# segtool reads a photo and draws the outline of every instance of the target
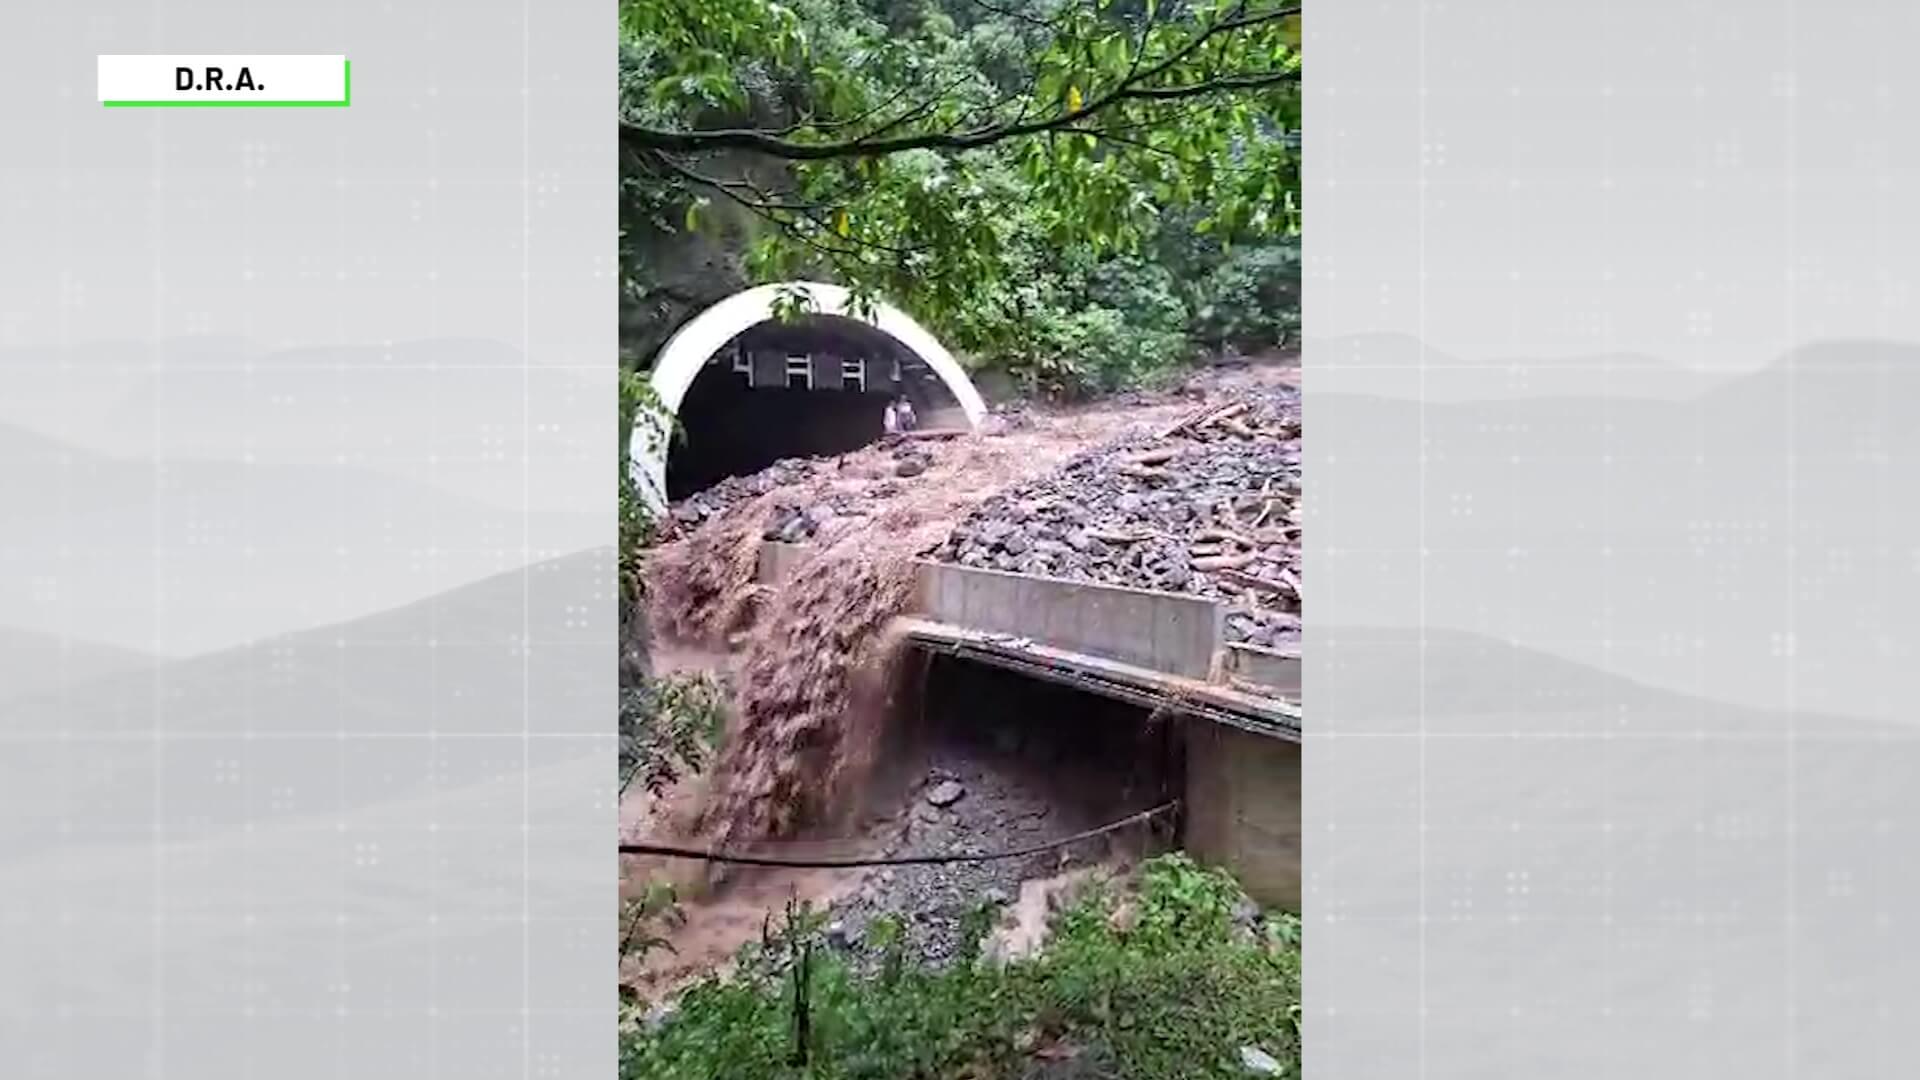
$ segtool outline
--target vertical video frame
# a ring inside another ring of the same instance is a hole
[[[1300,1075],[1301,7],[1275,0],[622,0],[618,41],[621,271],[620,1052],[622,1077],[1106,1077]]]

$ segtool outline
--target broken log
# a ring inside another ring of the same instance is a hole
[[[1255,542],[1237,533],[1223,529],[1212,528],[1201,530],[1194,535],[1196,539],[1202,541],[1217,541],[1229,543],[1242,547],[1251,548],[1258,546]]]
[[[1201,427],[1225,417],[1231,417],[1245,411],[1248,407],[1246,402],[1238,402],[1223,406],[1203,408],[1165,429],[1157,437],[1161,439],[1166,439],[1195,428]]]
[[[1124,455],[1122,459],[1134,465],[1147,466],[1163,464],[1173,459],[1178,454],[1178,448],[1172,447],[1158,447],[1145,450],[1137,451]]]
[[[1202,572],[1215,572],[1223,570],[1240,569],[1252,563],[1256,558],[1251,552],[1239,555],[1199,558],[1192,560],[1192,569]]]
[[[1282,596],[1289,595],[1298,596],[1297,582],[1268,578],[1235,568],[1225,568],[1219,571],[1223,579],[1236,584]]]

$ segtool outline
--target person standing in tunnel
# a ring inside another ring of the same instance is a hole
[[[900,419],[895,400],[890,399],[884,408],[882,420],[883,424],[883,434],[890,437],[898,435],[901,429]]]

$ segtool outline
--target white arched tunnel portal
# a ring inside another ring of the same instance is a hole
[[[774,319],[776,304],[782,296],[804,295],[809,314],[839,316],[858,320],[883,332],[928,365],[950,391],[972,426],[977,428],[986,417],[987,407],[962,367],[934,337],[907,314],[885,303],[874,303],[869,319],[852,313],[849,290],[839,286],[808,281],[758,286],[734,295],[711,306],[680,328],[663,346],[654,363],[651,386],[665,408],[676,415],[687,391],[715,353],[744,330]],[[668,448],[664,440],[637,437],[632,442],[632,463],[642,491],[655,501],[665,498]]]

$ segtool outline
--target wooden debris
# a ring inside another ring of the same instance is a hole
[[[1125,455],[1124,460],[1136,465],[1145,466],[1163,464],[1173,459],[1178,454],[1178,448],[1172,447],[1160,447],[1135,452]]]
[[[1193,570],[1209,573],[1242,568],[1252,563],[1256,558],[1251,552],[1238,555],[1197,558],[1192,561]]]
[[[1288,580],[1292,576],[1282,571],[1283,578],[1277,579],[1265,577],[1236,568],[1226,567],[1218,571],[1221,577],[1247,587],[1279,595],[1299,596],[1297,581]]]
[[[1211,540],[1224,542],[1243,547],[1250,548],[1258,546],[1255,542],[1237,533],[1222,529],[1204,529],[1195,534],[1196,539],[1204,541]]]
[[[1157,438],[1164,439],[1171,438],[1181,433],[1239,415],[1247,410],[1248,404],[1243,401],[1222,406],[1205,408],[1190,415],[1161,432]]]
[[[1294,395],[1276,391],[1248,393],[1210,405],[1194,403],[1153,442],[1149,431],[1076,460],[1060,472],[986,504],[943,543],[934,557],[966,565],[1215,597],[1231,605],[1224,632],[1228,641],[1265,645],[1297,639],[1300,628],[1297,577],[1290,576],[1299,557],[1300,448],[1278,434],[1297,427]],[[1058,504],[1038,512],[1020,495],[1055,497]]]

